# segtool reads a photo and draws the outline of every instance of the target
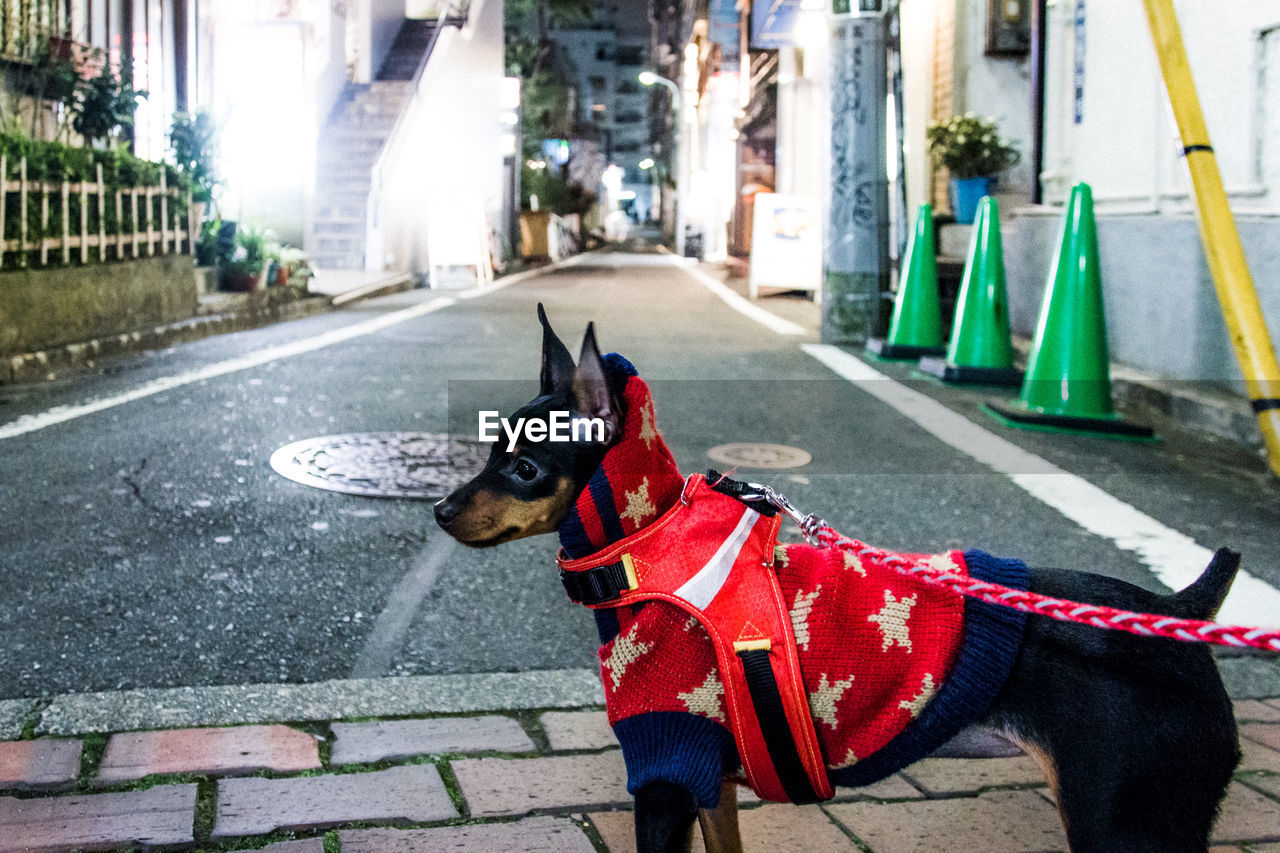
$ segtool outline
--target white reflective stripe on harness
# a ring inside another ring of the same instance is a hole
[[[712,558],[691,578],[674,593],[700,610],[705,609],[720,591],[728,577],[754,525],[763,516],[749,508],[744,508],[743,513],[732,533],[726,538]]]

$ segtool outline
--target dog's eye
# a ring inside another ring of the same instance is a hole
[[[513,470],[515,475],[520,479],[526,482],[531,482],[537,477],[538,473],[537,467],[526,459],[520,458],[515,463]]]

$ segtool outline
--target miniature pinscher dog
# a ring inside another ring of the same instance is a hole
[[[1072,850],[1160,853],[1207,850],[1212,825],[1240,754],[1232,708],[1208,647],[1029,617],[1007,675],[987,708],[934,756],[975,757],[1026,752],[1040,764],[1051,787]],[[652,430],[651,411],[642,422],[629,417],[623,386],[628,379],[599,354],[592,325],[588,325],[577,365],[538,307],[543,333],[540,394],[510,418],[546,419],[559,410],[602,426],[592,436],[564,442],[497,441],[483,470],[434,507],[439,527],[463,544],[481,548],[560,529],[562,541],[577,501],[589,492],[609,450],[627,440],[627,427]],[[1240,557],[1224,548],[1194,584],[1175,594],[1159,595],[1117,579],[1081,571],[1041,568],[1027,569],[1027,588],[1053,597],[1181,617],[1208,619],[1217,611],[1234,578]],[[740,850],[735,794],[731,785],[713,808],[681,782],[655,777],[634,788],[637,843],[641,852],[688,850],[694,817],[701,819],[708,850]]]

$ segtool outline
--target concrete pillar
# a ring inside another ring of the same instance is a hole
[[[821,335],[823,342],[861,344],[878,331],[881,293],[888,290],[889,258],[888,251],[889,229],[888,184],[886,168],[886,70],[884,20],[880,15],[834,17],[830,23],[830,179],[827,184],[827,241],[824,251],[824,284]]]

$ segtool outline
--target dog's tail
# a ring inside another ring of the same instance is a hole
[[[1222,547],[1214,555],[1209,565],[1197,580],[1182,590],[1166,597],[1167,606],[1164,612],[1171,616],[1207,620],[1214,617],[1230,589],[1240,564],[1240,554]]]

